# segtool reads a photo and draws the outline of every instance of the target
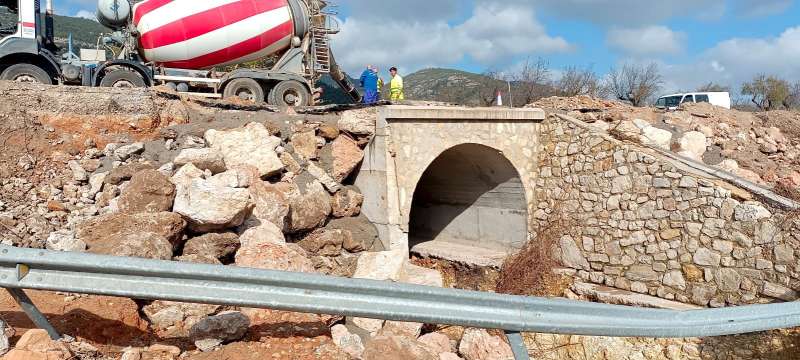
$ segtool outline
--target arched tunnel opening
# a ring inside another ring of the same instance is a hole
[[[523,184],[517,171],[508,159],[498,150],[478,144],[463,144],[447,150],[434,160],[424,173],[415,190],[409,220],[409,246],[413,249],[418,245],[430,242],[444,242],[503,251],[507,251],[521,248],[527,239],[527,207]]]

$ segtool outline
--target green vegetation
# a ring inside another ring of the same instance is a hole
[[[99,36],[104,33],[108,33],[111,31],[94,20],[65,16],[55,15],[54,20],[54,26],[56,41],[60,46],[66,46],[68,37],[71,33],[73,38],[73,43],[76,49],[81,47],[88,48],[95,48]],[[17,15],[9,12],[7,8],[0,7],[0,23],[4,26],[17,22]]]

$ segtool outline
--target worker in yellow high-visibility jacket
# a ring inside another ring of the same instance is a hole
[[[391,101],[400,101],[404,100],[403,78],[399,74],[398,76],[398,71],[396,67],[391,67],[390,72],[392,78],[390,82],[390,97]]]

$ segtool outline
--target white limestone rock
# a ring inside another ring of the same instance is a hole
[[[173,161],[175,165],[182,166],[190,163],[202,170],[209,170],[215,174],[223,172],[226,170],[226,165],[222,153],[216,149],[208,148],[195,149],[191,148],[182,150]]]
[[[253,207],[248,190],[228,187],[216,186],[212,183],[201,179],[193,179],[189,186],[178,186],[173,211],[183,216],[189,224],[189,228],[196,232],[207,232],[234,227],[241,225],[249,214]]]
[[[705,154],[707,147],[707,138],[703,133],[696,131],[692,131],[684,134],[678,139],[679,151],[680,154],[695,160],[701,161],[704,154]]]
[[[256,122],[249,124],[242,128],[224,131],[208,130],[204,136],[210,147],[223,155],[225,165],[230,168],[242,165],[250,165],[258,169],[260,176],[271,176],[279,173],[284,167],[278,156],[276,149],[281,143],[280,138],[271,135],[264,125]]]

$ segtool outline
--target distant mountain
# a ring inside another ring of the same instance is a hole
[[[96,21],[88,19],[56,15],[54,18],[54,26],[56,42],[60,44],[65,44],[70,33],[73,37],[73,43],[76,50],[80,48],[96,48],[97,41],[101,34],[113,32]]]
[[[413,100],[442,102],[472,106],[491,106],[495,104],[498,90],[502,92],[505,100],[507,102],[508,83],[504,81],[495,79],[488,76],[452,69],[433,68],[418,71],[404,77],[405,95],[406,99]],[[353,102],[330,77],[324,76],[317,85],[323,88],[323,103],[348,103]],[[511,84],[515,97],[524,91],[523,83],[513,82]],[[385,79],[387,83],[383,92],[383,98],[389,98],[388,85],[389,79]],[[357,79],[350,77],[351,81],[357,85]]]
[[[508,86],[505,81],[497,80],[487,76],[453,69],[432,68],[418,71],[404,77],[405,94],[407,99],[414,100],[439,101],[474,106],[485,106],[492,105],[498,89],[505,92]]]
[[[96,21],[83,18],[55,15],[54,18],[54,27],[56,42],[59,46],[66,48],[68,36],[72,33],[73,40],[73,44],[76,50],[82,47],[87,48],[95,48],[100,35],[104,33],[110,33],[111,31],[100,24]],[[8,11],[6,7],[0,7],[0,26],[6,26],[17,22],[17,15]]]

